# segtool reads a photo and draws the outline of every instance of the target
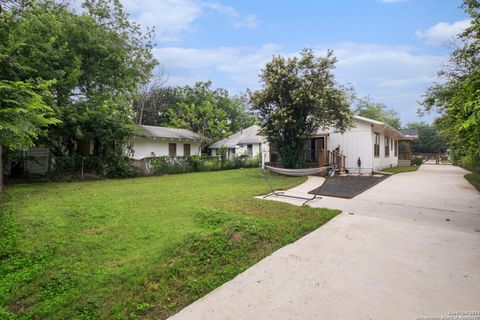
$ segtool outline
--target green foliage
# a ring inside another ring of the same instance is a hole
[[[418,156],[414,156],[411,161],[412,165],[417,166],[419,166],[423,164],[423,160],[424,160],[423,158]]]
[[[153,174],[169,174],[193,172],[213,171],[230,169],[249,168],[259,167],[260,159],[256,158],[250,158],[246,156],[239,156],[232,159],[226,159],[225,157],[207,156],[195,156],[173,157],[164,156],[160,157],[151,158],[149,162],[153,172]]]
[[[264,89],[250,93],[251,103],[261,119],[262,125],[271,147],[278,152],[279,159],[283,166],[289,168],[303,167],[305,163],[305,145],[304,140],[320,128],[332,127],[343,133],[351,124],[350,106],[351,96],[348,91],[336,84],[332,71],[337,61],[330,50],[325,57],[316,57],[311,49],[304,49],[299,57],[285,58],[280,56],[274,57],[272,61],[267,63],[261,74]]]
[[[58,177],[64,179],[68,176],[79,178],[82,170],[84,174],[92,174],[99,177],[117,177],[115,178],[131,176],[135,175],[135,171],[130,162],[127,156],[126,156],[121,152],[115,152],[106,156],[96,156],[92,155],[86,156],[79,155],[55,157],[54,171],[52,173],[53,178]]]
[[[441,136],[437,127],[435,124],[428,124],[424,122],[416,122],[407,124],[407,128],[412,129],[418,129],[418,139],[413,140],[413,152],[426,153],[442,153],[446,151],[448,147],[444,138]]]
[[[51,83],[41,83],[37,85],[29,82],[13,81],[0,80],[0,146],[4,146],[12,150],[21,150],[33,146],[39,136],[45,133],[45,129],[50,125],[60,123],[53,115],[53,110],[44,102],[44,98],[48,93],[48,85]]]
[[[400,117],[399,113],[392,109],[389,109],[386,105],[379,103],[373,102],[369,96],[364,98],[358,99],[357,104],[354,110],[354,113],[360,116],[380,121],[388,124],[397,129],[400,129]]]
[[[292,242],[320,226],[336,215],[339,211],[296,206],[278,202],[253,199],[254,195],[266,193],[268,189],[257,169],[235,170],[119,180],[109,180],[73,183],[22,184],[9,187],[0,209],[0,317],[16,319],[164,319],[235,276],[282,246]],[[271,176],[274,189],[288,188],[303,182],[303,178]]]
[[[418,170],[420,165],[413,165],[411,166],[399,166],[390,168],[382,169],[381,171],[389,172],[395,174],[400,173],[417,171]]]
[[[478,173],[471,173],[466,175],[465,174],[465,179],[468,181],[480,192],[480,174]]]
[[[119,149],[122,142],[134,132],[131,117],[131,102],[135,96],[139,85],[147,81],[151,71],[156,62],[151,52],[150,35],[142,35],[138,26],[130,22],[118,0],[90,0],[84,2],[85,13],[78,14],[70,10],[67,5],[47,0],[31,2],[7,1],[0,14],[0,74],[1,78],[16,81],[25,81],[32,79],[54,80],[51,86],[52,98],[45,102],[52,106],[56,117],[63,121],[50,129],[46,142],[55,147],[55,153],[62,154],[65,146],[71,156],[78,152],[76,148],[82,140],[95,143],[95,155],[105,155]]]
[[[452,53],[449,67],[439,74],[444,78],[443,83],[432,86],[427,92],[423,105],[425,111],[430,111],[436,108],[440,112],[440,116],[436,121],[436,125],[440,128],[442,136],[447,139],[453,161],[458,164],[465,162],[469,163],[474,170],[480,168],[480,61],[480,3],[476,0],[464,0],[462,7],[471,19],[471,24],[457,38],[463,44]]]
[[[134,104],[137,117],[139,119],[142,113],[142,124],[165,126],[180,128],[186,128],[215,140],[221,139],[232,133],[250,126],[255,123],[255,117],[249,113],[244,97],[231,97],[226,89],[212,89],[212,84],[209,80],[208,82],[197,82],[194,86],[174,87],[157,88],[148,93],[142,110],[138,99]]]

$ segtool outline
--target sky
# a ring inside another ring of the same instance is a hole
[[[373,101],[384,104],[400,113],[402,124],[421,120],[430,122],[435,115],[429,115],[419,118],[417,114],[418,104],[427,88],[438,80],[436,74],[446,63],[452,48],[448,45],[469,23],[468,18],[457,0],[265,0],[121,0],[131,17],[142,26],[156,27],[156,34],[154,54],[168,74],[168,85],[192,85],[197,81],[212,81],[214,87],[227,88],[232,95],[245,93],[247,88],[254,90],[262,87],[258,76],[264,66],[275,55],[293,56],[298,54],[302,48],[313,48],[318,55],[324,55],[327,49],[333,50],[338,62],[334,73],[339,84],[354,86],[358,97],[370,96]]]

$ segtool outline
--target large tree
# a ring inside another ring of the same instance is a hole
[[[256,119],[248,110],[247,102],[245,97],[232,97],[226,89],[219,88],[213,89],[211,81],[205,82],[198,82],[193,86],[169,87],[158,87],[151,90],[144,96],[144,100],[137,100],[134,105],[138,119],[142,118],[142,124],[151,125],[168,126],[172,127],[189,129],[204,135],[214,140],[223,138],[228,135],[250,126],[255,123]]]
[[[352,118],[350,110],[351,96],[348,91],[337,84],[332,71],[337,61],[330,50],[325,57],[317,57],[311,49],[304,49],[299,56],[286,58],[281,56],[274,57],[271,62],[267,63],[260,76],[263,83],[263,88],[250,93],[251,103],[260,117],[263,128],[270,144],[278,153],[280,161],[284,167],[291,168],[303,167],[305,163],[305,139],[312,135],[318,128],[335,128],[340,132],[347,130],[351,124]]]
[[[464,0],[462,7],[471,19],[471,24],[458,37],[459,47],[452,53],[449,66],[439,73],[442,82],[435,84],[428,91],[423,104],[425,111],[437,110],[441,113],[436,123],[442,130],[442,134],[448,141],[454,162],[460,162],[471,169],[480,171],[480,50],[480,0]]]
[[[390,125],[395,128],[399,129],[401,125],[400,121],[400,117],[399,113],[392,109],[390,109],[385,105],[381,103],[374,102],[369,96],[362,98],[358,99],[354,112],[357,115],[380,121],[384,122]]]
[[[418,139],[413,140],[413,151],[421,153],[438,153],[445,152],[448,147],[444,138],[440,135],[439,130],[435,124],[430,124],[423,122],[414,122],[410,123],[405,126],[409,129],[418,129]]]
[[[13,151],[20,150],[33,146],[39,136],[45,133],[45,129],[50,125],[59,123],[59,120],[54,117],[53,110],[44,102],[44,98],[49,95],[48,88],[49,83],[42,82],[38,83],[20,82],[15,82],[0,80],[0,192],[3,187],[3,153],[4,149]]]
[[[122,150],[118,146],[134,131],[132,116],[131,105],[140,85],[146,83],[156,62],[152,55],[149,35],[141,33],[138,25],[131,23],[118,0],[88,0],[83,3],[84,12],[80,14],[70,10],[66,3],[47,0],[36,1],[10,1],[2,2],[0,25],[0,78],[15,81],[25,81],[38,78],[55,81],[51,88],[53,96],[47,103],[51,105],[56,115],[62,122],[51,129],[46,140],[57,153],[62,153],[66,146],[69,155],[77,153],[82,142],[94,142],[95,154],[108,154],[114,150]]]

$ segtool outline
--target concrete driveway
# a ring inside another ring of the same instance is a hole
[[[340,208],[344,212],[325,225],[294,243],[277,251],[235,278],[179,312],[171,319],[413,319],[424,316],[447,316],[451,312],[480,311],[480,194],[462,176],[467,172],[457,167],[441,165],[423,165],[417,172],[398,174],[387,179],[369,190],[350,200],[326,197],[310,202],[311,207]],[[318,186],[319,180],[311,179],[304,185],[291,191],[299,195]],[[271,197],[272,200],[301,204],[297,200]]]

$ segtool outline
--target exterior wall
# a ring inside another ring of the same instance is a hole
[[[270,158],[269,151],[269,147],[268,142],[260,144],[258,143],[252,144],[252,157],[258,157],[261,155],[263,156],[266,162],[268,162]],[[233,158],[234,156],[238,156],[244,154],[248,151],[247,144],[236,145],[238,146],[235,149],[235,153],[229,152],[228,154],[229,158]],[[214,156],[219,155],[219,151],[218,148],[212,148],[211,151],[212,156]],[[231,151],[230,148],[229,151]]]
[[[242,145],[238,145],[238,147],[236,150],[236,154],[238,155],[242,155],[247,153],[248,151],[247,144],[240,144]],[[256,143],[254,144],[252,144],[252,157],[256,157],[259,155],[260,151],[260,144]]]
[[[333,131],[328,131],[329,135],[327,141],[327,149],[332,151],[340,145],[340,152],[347,157],[345,167],[352,173],[359,173],[357,162],[360,156],[361,161],[361,173],[370,173],[376,170],[381,170],[385,168],[394,167],[398,165],[398,141],[397,144],[397,156],[395,156],[395,142],[394,134],[388,132],[384,129],[378,130],[374,129],[370,123],[356,120],[355,126],[343,134],[337,133]],[[374,157],[374,145],[375,137],[374,132],[380,133],[380,157]],[[393,140],[391,141],[389,158],[385,156],[385,135]]]
[[[177,147],[176,154],[178,156],[183,156],[183,144],[190,144],[190,155],[201,155],[201,142],[197,141],[191,142],[174,140],[170,140],[157,138],[158,139],[139,137],[134,137],[131,141],[133,151],[133,155],[130,156],[134,159],[140,159],[152,156],[152,152],[156,156],[169,156],[169,143],[176,143]]]
[[[373,170],[381,170],[386,168],[395,167],[398,165],[398,141],[397,144],[397,156],[395,156],[395,151],[390,144],[390,153],[389,157],[385,157],[385,136],[393,139],[393,148],[395,145],[395,139],[392,137],[394,136],[380,130],[378,131],[374,131],[380,134],[380,157],[373,157]],[[374,135],[372,131],[372,148],[374,143]]]
[[[329,135],[327,139],[327,149],[333,151],[340,145],[340,153],[346,156],[345,168],[352,173],[358,173],[359,171],[357,163],[359,156],[361,160],[361,173],[370,173],[373,168],[372,162],[373,160],[373,136],[370,124],[358,121],[356,121],[355,126],[343,134],[332,131],[329,131]]]

